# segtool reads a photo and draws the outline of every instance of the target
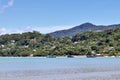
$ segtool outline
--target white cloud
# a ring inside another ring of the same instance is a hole
[[[68,26],[64,25],[66,26],[52,26],[38,27],[28,26],[19,28],[9,32],[12,33],[21,33],[26,32],[39,31],[39,32],[44,34],[47,33],[54,32],[55,31],[68,29],[74,27],[72,26]]]
[[[7,4],[2,6],[0,9],[0,14],[4,13],[4,11],[8,8],[13,6],[14,2],[14,0],[10,0]]]
[[[8,33],[7,32],[6,28],[0,28],[0,35],[4,34]]]
[[[8,31],[6,28],[0,28],[0,35],[5,34],[10,34],[17,33],[30,32],[35,31],[39,31],[39,32],[44,34],[54,32],[55,31],[68,29],[73,27],[75,26],[68,26],[64,25],[66,26],[53,26],[39,27],[34,27],[30,26],[22,27],[12,30],[9,29]]]
[[[33,30],[36,30],[41,32],[42,33],[48,33],[60,30],[63,30],[68,29],[73,27],[75,26],[68,26],[64,25],[66,26],[52,26],[40,27],[33,28]]]
[[[33,30],[31,26],[25,26],[27,27],[23,27],[19,28],[9,31],[10,35],[12,33],[19,33],[28,32],[32,32]]]

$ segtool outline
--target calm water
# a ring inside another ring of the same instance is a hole
[[[67,69],[71,68],[75,69],[73,68],[78,68],[82,70],[95,70],[99,71],[104,70],[102,71],[109,70],[109,71],[116,70],[120,70],[120,58],[0,58],[0,71],[7,71],[22,70],[44,70],[59,69],[64,69],[68,68]]]
[[[120,58],[0,58],[0,80],[120,80]]]

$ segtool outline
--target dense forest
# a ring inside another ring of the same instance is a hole
[[[57,56],[75,55],[92,55],[94,52],[94,55],[99,54],[105,56],[120,56],[120,28],[116,28],[116,29],[107,30],[99,32],[89,31],[75,35],[76,36],[70,37],[56,38],[48,34],[42,34],[36,31],[23,33],[21,34],[9,34],[1,35],[0,38],[0,56],[50,56],[48,55]]]

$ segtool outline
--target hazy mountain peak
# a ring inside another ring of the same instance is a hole
[[[101,25],[95,25],[91,23],[87,22],[88,23],[84,23],[78,26],[76,26],[67,30],[62,30],[51,33],[49,34],[55,37],[68,37],[73,36],[79,33],[82,33],[86,31],[101,31],[111,29],[120,27],[120,24],[113,25],[103,26],[105,25],[99,26]]]
[[[84,23],[79,26],[96,26],[94,24],[87,22],[88,23]]]

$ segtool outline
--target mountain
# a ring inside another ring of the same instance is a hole
[[[85,23],[83,24],[82,24],[78,26],[76,26],[72,28],[66,30],[62,30],[50,33],[48,33],[52,36],[57,37],[68,37],[73,36],[79,33],[82,33],[88,31],[102,31],[111,29],[120,27],[120,24],[109,25],[105,26],[107,25],[95,25],[91,23]]]

